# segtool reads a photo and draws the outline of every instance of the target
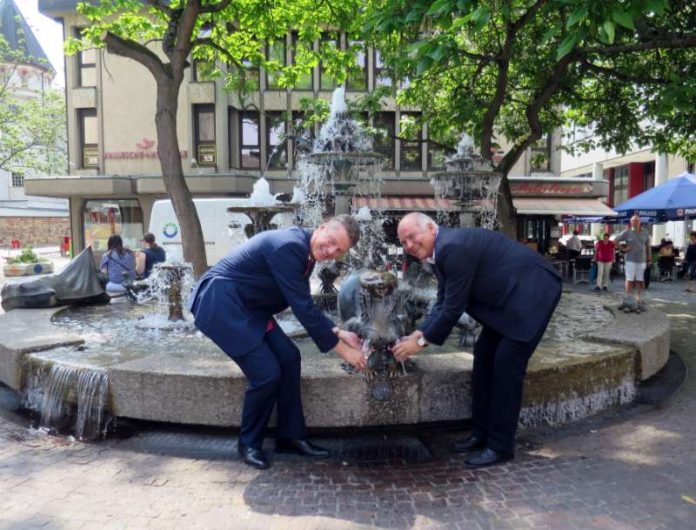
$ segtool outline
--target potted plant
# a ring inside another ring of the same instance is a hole
[[[43,274],[52,273],[54,269],[52,262],[46,258],[36,255],[33,251],[31,246],[26,246],[18,256],[7,258],[6,263],[3,267],[3,272],[5,277],[12,276],[21,276]]]

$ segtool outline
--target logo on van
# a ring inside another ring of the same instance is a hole
[[[175,223],[171,222],[170,222],[168,223],[167,223],[163,226],[162,233],[165,237],[170,239],[175,237],[178,233],[178,227]]]

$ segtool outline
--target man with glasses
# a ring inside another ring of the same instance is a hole
[[[244,401],[238,446],[239,452],[246,464],[259,469],[267,468],[269,463],[262,449],[265,430],[273,408],[277,406],[277,429],[276,452],[293,452],[312,457],[321,458],[329,456],[330,452],[307,441],[300,391],[301,358],[299,350],[275,322],[273,316],[289,307],[323,353],[333,349],[347,362],[360,371],[366,367],[366,361],[357,335],[337,328],[314,304],[310,295],[309,278],[316,262],[337,259],[356,244],[359,238],[359,228],[356,221],[348,215],[340,215],[311,231],[297,227],[263,232],[236,248],[201,277],[189,299],[189,309],[195,317],[196,326],[237,363],[249,381]]]

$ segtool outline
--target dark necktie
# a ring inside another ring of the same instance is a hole
[[[307,263],[304,275],[305,278],[310,276],[314,268],[315,264],[316,263],[314,259],[310,258],[309,258],[307,262]]]

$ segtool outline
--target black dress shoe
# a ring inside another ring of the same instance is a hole
[[[267,469],[270,465],[263,451],[262,450],[249,447],[238,441],[238,451],[244,462],[246,464],[257,469]]]
[[[514,455],[507,453],[501,453],[487,447],[468,458],[465,462],[466,467],[471,468],[480,468],[494,465],[508,461],[513,459]]]
[[[330,456],[329,450],[318,446],[312,443],[307,440],[277,438],[275,450],[280,453],[294,453],[309,457],[320,458],[326,458]]]
[[[455,441],[451,446],[452,451],[461,453],[479,449],[483,448],[485,445],[485,439],[482,435],[478,434],[473,434],[461,440]]]

